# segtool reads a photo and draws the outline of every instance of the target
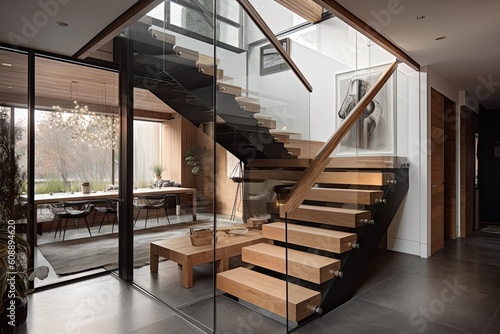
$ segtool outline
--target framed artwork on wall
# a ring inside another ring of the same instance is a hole
[[[276,50],[273,45],[269,44],[260,48],[260,74],[261,76],[282,71],[288,70],[289,66],[281,56]],[[288,54],[290,53],[290,38],[284,38],[279,41]]]
[[[358,120],[344,137],[336,151],[336,155],[393,155],[395,151],[395,83],[395,75],[393,75],[366,108],[362,113]],[[388,66],[378,66],[376,67],[336,74],[336,108],[335,127],[337,130],[348,116],[358,102],[368,91],[385,71]]]

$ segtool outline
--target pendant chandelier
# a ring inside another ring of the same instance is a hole
[[[102,83],[102,112],[90,111],[87,105],[78,101],[78,82],[70,81],[69,97],[71,102],[71,107],[66,107],[54,105],[50,120],[53,127],[62,127],[70,133],[70,141],[86,143],[90,146],[94,146],[100,148],[106,148],[117,149],[118,145],[118,121],[116,116],[105,112],[106,104],[106,84]]]

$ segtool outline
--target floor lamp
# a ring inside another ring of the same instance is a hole
[[[239,161],[235,166],[232,171],[230,175],[230,179],[237,183],[237,188],[233,205],[230,221],[234,221],[237,210],[239,203],[238,199],[242,200],[243,196],[242,186],[243,180],[243,166],[241,161]]]

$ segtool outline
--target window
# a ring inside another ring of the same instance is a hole
[[[153,184],[155,175],[151,168],[155,165],[161,164],[162,160],[161,147],[161,124],[157,122],[134,120],[134,186],[141,188],[147,187]]]
[[[164,21],[168,30],[177,32],[211,43],[213,38],[213,27],[212,20],[213,0],[195,0],[191,1],[181,0],[175,1],[167,1],[161,4],[147,14],[158,21],[157,26],[163,26]],[[217,20],[216,25],[217,35],[217,39],[227,46],[238,48],[242,48],[242,37],[241,12],[240,7],[236,2],[225,0],[217,0]]]

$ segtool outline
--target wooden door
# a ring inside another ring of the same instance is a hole
[[[444,98],[444,132],[445,136],[444,141],[444,208],[444,235],[445,241],[456,239],[457,233],[457,180],[457,155],[456,151],[457,143],[457,112],[456,103],[445,97]]]
[[[444,142],[445,138],[444,127],[444,96],[431,88],[431,254],[433,254],[444,246]]]

